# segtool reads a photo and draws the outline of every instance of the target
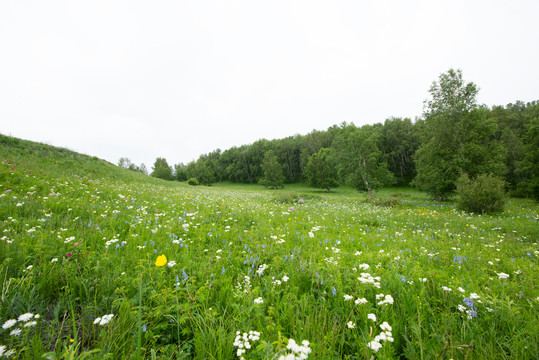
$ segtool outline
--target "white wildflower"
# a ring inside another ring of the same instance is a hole
[[[33,318],[35,316],[31,313],[26,313],[24,314],[23,314],[18,317],[18,321],[22,322],[26,322]]]
[[[3,329],[7,329],[11,327],[16,324],[17,320],[11,319],[9,320],[7,320],[2,326]]]
[[[105,325],[111,321],[111,320],[114,316],[114,314],[110,314],[106,315],[102,316],[104,317],[99,317],[94,320],[94,324],[101,325]]]
[[[392,331],[392,327],[386,322],[383,322],[380,326],[380,327],[382,330],[391,332]]]
[[[368,300],[365,298],[359,298],[355,300],[355,304],[357,305],[364,304],[368,303]]]
[[[376,352],[382,348],[382,347],[381,343],[375,340],[370,342],[367,345],[369,348]]]

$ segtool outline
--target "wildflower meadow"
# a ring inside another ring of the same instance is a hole
[[[185,183],[163,181],[123,169],[94,158],[43,145],[1,137],[0,162],[0,357],[19,359],[431,359],[536,359],[539,353],[538,204],[526,199],[510,199],[504,212],[493,215],[474,215],[457,210],[453,201],[436,202],[417,190],[393,188],[379,191],[376,196],[396,199],[390,207],[373,205],[362,193],[343,187],[330,194],[297,185],[269,191],[258,185],[189,186]]]

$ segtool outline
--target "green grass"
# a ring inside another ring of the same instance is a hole
[[[133,359],[237,359],[236,332],[260,331],[260,337],[243,356],[247,359],[276,359],[287,353],[288,339],[310,341],[308,359],[392,359],[535,359],[539,351],[538,296],[538,204],[524,199],[511,199],[503,213],[489,216],[472,215],[457,210],[454,202],[435,203],[424,194],[405,187],[378,190],[375,204],[368,202],[366,195],[344,186],[327,193],[298,184],[271,191],[257,185],[219,184],[209,187],[167,182],[125,170],[98,159],[36,143],[0,136],[0,278],[1,284],[0,325],[27,313],[41,316],[0,330],[0,345],[14,351],[13,358],[28,359],[44,358]],[[382,348],[376,352],[366,347],[380,332],[383,321],[390,324],[393,341],[381,341]],[[363,272],[379,278],[379,288],[359,280]],[[94,319],[109,314],[115,315],[107,325],[94,324]],[[155,260],[163,253],[171,266],[156,267]],[[395,302],[378,306],[380,294],[390,295]],[[358,298],[365,298],[368,303],[355,305]],[[377,322],[368,319],[367,314],[376,314]],[[260,275],[255,272],[263,265],[268,266]],[[20,329],[20,335],[9,335],[15,329]],[[478,298],[465,301],[473,292]],[[35,326],[23,326],[35,320]]]

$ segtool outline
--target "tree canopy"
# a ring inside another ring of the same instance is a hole
[[[490,173],[496,175],[504,174],[503,150],[499,143],[492,141],[497,131],[497,123],[488,118],[488,110],[477,105],[476,98],[478,90],[475,84],[465,82],[462,78],[462,71],[450,69],[447,73],[441,74],[438,81],[433,83],[430,89],[431,99],[425,101],[425,121],[421,134],[421,144],[415,154],[415,160],[417,175],[413,183],[423,190],[439,199],[444,199],[452,193],[456,188],[457,179],[464,174],[473,177],[479,174]]]
[[[151,174],[151,176],[162,179],[167,180],[173,180],[172,169],[168,164],[165,158],[157,158],[153,166],[153,170]]]
[[[329,148],[322,148],[317,153],[310,156],[305,169],[308,184],[313,187],[327,190],[329,193],[332,187],[333,188],[338,186],[338,176],[333,151]]]
[[[414,120],[390,117],[382,123],[360,126],[344,123],[332,126],[325,130],[315,130],[305,135],[296,135],[274,140],[260,139],[251,144],[233,147],[223,151],[217,149],[186,164],[174,165],[174,179],[181,181],[193,178],[204,184],[225,181],[241,183],[262,183],[279,187],[286,183],[307,182],[314,187],[323,186],[317,181],[322,178],[312,176],[313,164],[319,162],[321,149],[330,149],[331,157],[338,175],[328,177],[336,180],[337,184],[323,185],[325,189],[342,184],[354,185],[358,190],[371,192],[375,188],[394,184],[398,186],[411,184],[440,199],[444,199],[454,193],[457,179],[464,174],[472,180],[480,174],[489,174],[503,178],[512,195],[532,197],[538,192],[537,150],[537,119],[539,115],[539,105],[537,101],[526,103],[521,102],[488,108],[477,103],[478,85],[464,80],[461,70],[449,69],[431,84],[421,117]],[[169,167],[166,163],[155,168],[152,174],[169,179]],[[121,165],[131,169],[129,159],[124,159]]]
[[[276,156],[272,150],[268,150],[264,155],[264,159],[261,166],[263,172],[263,176],[260,180],[260,184],[264,185],[264,186],[273,188],[275,189],[283,187],[284,179],[282,168],[278,161]]]

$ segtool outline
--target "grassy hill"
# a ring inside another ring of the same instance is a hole
[[[539,206],[529,200],[511,199],[504,213],[486,216],[468,214],[457,210],[452,202],[436,203],[413,189],[388,189],[378,192],[378,199],[391,207],[368,204],[364,195],[344,187],[330,194],[296,185],[272,192],[256,185],[219,184],[212,187],[192,187],[182,183],[167,182],[117,167],[102,160],[63,149],[0,135],[0,282],[0,356],[24,359],[50,358],[55,359],[284,359],[291,354],[297,358],[328,359],[402,358],[407,359],[535,359],[539,351],[538,270]]]
[[[33,171],[41,176],[51,176],[57,178],[63,178],[75,176],[86,177],[103,178],[130,183],[135,182],[162,183],[153,178],[117,167],[117,166],[99,158],[82,154],[66,149],[7,136],[0,134],[0,148],[3,159],[1,160],[15,163],[20,167],[28,171]]]

